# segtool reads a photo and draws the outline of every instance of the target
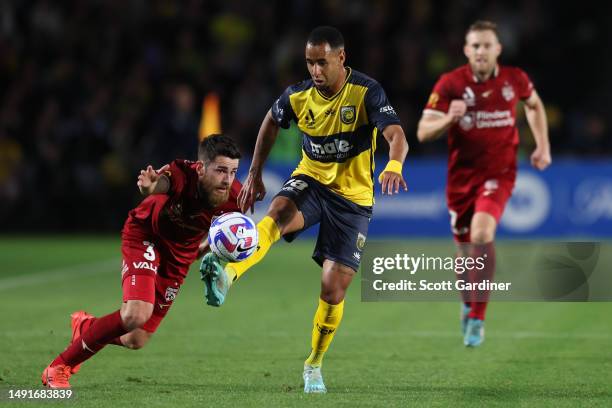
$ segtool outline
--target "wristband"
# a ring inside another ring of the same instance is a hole
[[[402,163],[396,160],[390,160],[387,164],[385,168],[381,173],[378,178],[379,182],[382,182],[384,172],[391,172],[396,173],[400,175],[402,174]]]

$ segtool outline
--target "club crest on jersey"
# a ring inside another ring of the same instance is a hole
[[[173,301],[176,297],[178,290],[178,288],[168,287],[167,288],[165,294],[165,300],[168,302]]]
[[[511,101],[513,98],[514,100],[515,95],[513,87],[510,84],[506,83],[502,89],[502,95],[506,101]]]
[[[342,106],[340,110],[340,117],[341,121],[345,124],[351,124],[355,121],[356,117],[356,110],[355,106],[351,105],[352,106]]]

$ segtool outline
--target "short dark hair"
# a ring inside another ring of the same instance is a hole
[[[218,156],[223,156],[228,157],[231,159],[240,159],[241,155],[237,145],[232,138],[229,137],[222,134],[213,134],[200,141],[198,148],[198,159],[205,163],[208,163],[214,160]]]
[[[336,49],[341,48],[345,45],[343,36],[339,30],[333,27],[329,26],[318,26],[311,31],[308,37],[307,42],[313,45],[320,45],[328,43],[332,49]]]
[[[487,20],[478,20],[471,24],[466,32],[466,37],[470,32],[477,31],[493,31],[497,38],[499,38],[499,35],[497,29],[497,24],[491,21]]]

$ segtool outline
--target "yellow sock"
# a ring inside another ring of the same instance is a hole
[[[241,276],[250,268],[262,260],[274,242],[278,241],[280,238],[280,231],[275,221],[269,216],[265,216],[257,225],[258,235],[259,241],[257,250],[248,258],[242,262],[234,263],[229,263],[225,266],[225,270],[233,282]]]
[[[316,366],[321,366],[324,355],[327,350],[342,319],[344,304],[344,300],[337,305],[331,305],[319,298],[319,304],[313,320],[312,343],[312,350],[310,356],[305,360],[305,365]]]

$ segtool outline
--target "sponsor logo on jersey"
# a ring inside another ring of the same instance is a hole
[[[150,262],[144,261],[140,261],[142,262],[134,262],[132,263],[134,268],[137,269],[145,269],[150,270],[156,273],[157,273],[157,266],[156,266]]]
[[[462,97],[464,101],[468,107],[473,106],[475,105],[476,101],[476,96],[472,89],[468,86],[466,86],[463,94]]]
[[[459,125],[464,131],[468,131],[474,127],[474,120],[475,122],[474,116],[474,112],[468,112],[459,120]]]
[[[493,92],[492,88],[491,90],[488,90],[482,93],[481,96],[484,98],[488,98]]]
[[[348,157],[348,154],[353,147],[347,140],[335,139],[332,141],[327,143],[321,144],[314,143],[313,141],[310,141],[311,153],[316,158],[326,158],[333,154],[337,158]]]
[[[380,108],[379,112],[381,113],[385,113],[389,115],[397,116],[397,115],[394,109],[391,105],[387,105],[385,106]]]
[[[478,129],[507,127],[514,126],[515,122],[510,110],[505,110],[501,111],[498,110],[494,111],[475,111],[469,112],[461,118],[459,125],[465,132],[475,127]]]
[[[310,109],[308,109],[308,111],[307,115],[305,119],[306,125],[306,127],[311,129],[315,127],[316,123],[315,117],[313,111]]]
[[[95,353],[95,351],[93,351],[81,338],[81,345],[83,350],[88,351],[92,353]]]
[[[354,105],[350,105],[352,106],[342,106],[340,109],[340,117],[341,121],[345,124],[351,124],[355,122],[356,116],[356,109]]]
[[[280,98],[274,102],[274,107],[273,111],[277,111],[278,114],[276,115],[280,118],[282,118],[284,113],[284,109],[279,107],[280,102]]]
[[[336,112],[336,110],[332,108],[330,108],[326,110],[325,113],[326,116],[334,115]]]

